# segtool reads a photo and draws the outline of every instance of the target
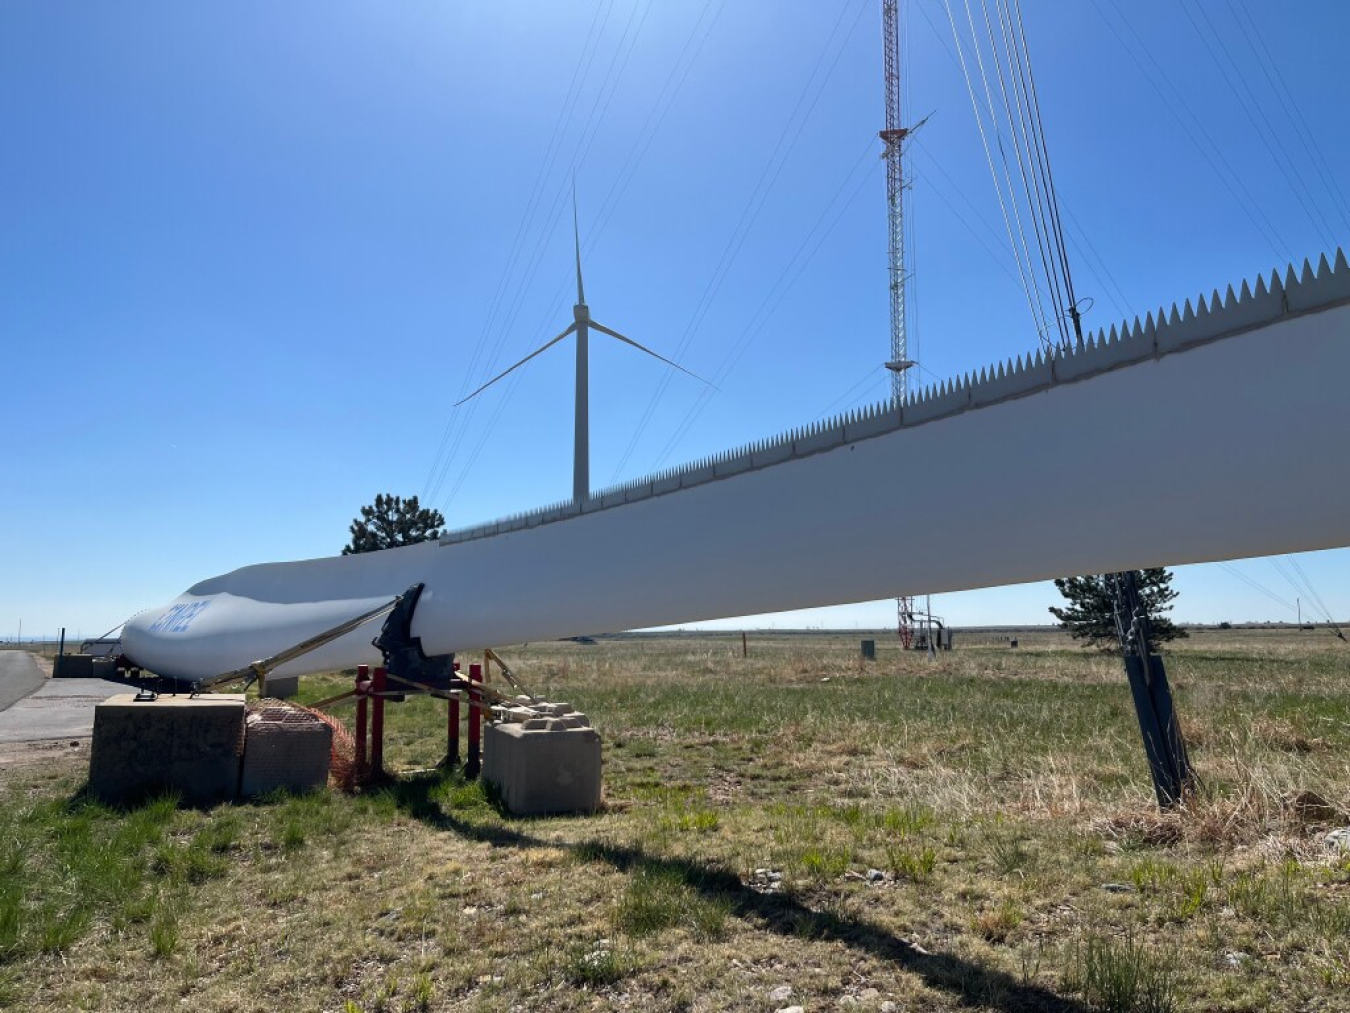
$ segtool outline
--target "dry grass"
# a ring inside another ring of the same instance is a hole
[[[3,847],[24,852],[22,881],[0,875],[0,904],[17,889],[20,927],[0,980],[11,1004],[26,1009],[322,1010],[515,1009],[770,1010],[783,1006],[958,1010],[1337,1009],[1350,985],[1350,861],[1330,855],[1320,841],[1350,803],[1350,702],[1343,690],[1350,650],[1324,636],[1236,631],[1195,635],[1168,662],[1203,787],[1179,814],[1156,812],[1125,682],[1114,660],[1080,652],[1053,635],[1022,636],[1019,649],[971,638],[935,663],[886,649],[874,665],[858,661],[856,637],[751,637],[751,658],[741,659],[739,637],[640,638],[522,647],[507,654],[530,687],[588,710],[605,739],[607,811],[593,818],[516,821],[495,811],[477,786],[438,776],[408,778],[383,791],[144,817],[72,804],[81,770],[18,768],[3,786]],[[403,769],[434,765],[443,746],[443,710],[427,700],[390,709],[388,759]],[[122,841],[116,874],[135,889],[100,893],[75,888],[111,866],[80,864]],[[335,675],[305,687],[312,700],[344,683]],[[793,998],[771,1002],[770,991],[786,984]]]

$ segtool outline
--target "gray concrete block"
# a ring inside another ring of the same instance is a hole
[[[601,797],[601,741],[584,715],[573,712],[563,715],[533,716],[521,721],[501,721],[490,724],[484,733],[482,778],[497,790],[506,809],[518,816],[572,813],[593,813],[599,808]]]
[[[245,723],[245,743],[239,794],[244,797],[255,797],[280,788],[296,792],[303,792],[325,787],[328,779],[332,741],[332,729],[312,713],[299,708],[282,705],[265,705],[247,715]]]
[[[131,693],[116,695],[96,706],[90,760],[90,792],[97,798],[112,803],[132,801],[158,791],[177,791],[187,804],[206,805],[235,798],[238,790],[241,758],[243,753],[245,707],[243,694],[207,694],[195,698],[163,696],[152,702],[136,702]]]
[[[53,678],[94,678],[93,664],[95,659],[90,655],[64,654],[56,656],[53,665]]]
[[[268,675],[265,679],[261,692],[267,697],[281,700],[290,699],[298,694],[299,686],[299,675],[282,676]]]

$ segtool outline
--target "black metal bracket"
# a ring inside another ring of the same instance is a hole
[[[420,639],[411,634],[411,622],[425,584],[417,583],[404,592],[401,599],[385,619],[379,635],[371,642],[382,654],[387,677],[391,689],[414,688],[413,683],[448,689],[456,678],[453,667],[453,655],[429,656],[423,651]]]

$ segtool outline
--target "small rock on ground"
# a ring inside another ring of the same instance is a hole
[[[793,993],[793,988],[789,985],[785,984],[776,987],[769,992],[768,998],[774,1002],[782,1002],[792,997]]]

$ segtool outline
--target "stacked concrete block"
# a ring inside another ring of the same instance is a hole
[[[256,797],[277,789],[301,792],[322,788],[327,785],[332,745],[332,728],[308,711],[279,703],[266,702],[247,715],[245,744],[239,793],[244,797]]]
[[[601,741],[586,716],[564,703],[545,703],[520,699],[520,706],[501,711],[501,718],[488,726],[484,738],[484,763],[481,777],[496,789],[505,807],[513,814],[523,816],[571,813],[591,813],[598,809],[601,799]]]
[[[96,797],[109,803],[132,802],[163,790],[177,792],[187,804],[206,805],[233,799],[237,794],[245,730],[245,706],[243,694],[214,694],[198,696],[162,696],[152,701],[137,702],[134,694],[118,694],[96,706],[90,761],[90,792]]]

